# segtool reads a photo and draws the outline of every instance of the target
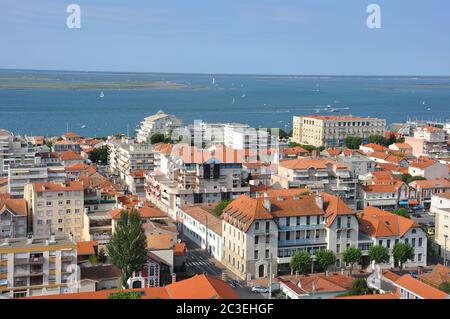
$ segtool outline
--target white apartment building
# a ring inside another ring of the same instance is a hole
[[[222,254],[222,220],[214,215],[212,212],[214,205],[208,205],[201,204],[197,205],[184,205],[179,208],[177,214],[177,220],[180,225],[180,235],[188,238],[197,245],[204,249],[217,260],[221,262]]]
[[[312,115],[310,116],[294,116],[293,121],[293,142],[304,144],[309,144],[317,147],[324,146],[343,146],[345,137],[350,136],[357,136],[366,139],[371,135],[384,135],[386,127],[386,120],[368,117],[355,117],[351,115],[327,116]]]
[[[432,197],[431,202],[430,212],[435,213],[435,240],[439,247],[439,253],[442,258],[445,254],[447,260],[450,259],[450,198],[450,193],[440,193],[442,194],[437,194]]]
[[[347,156],[343,154],[338,156],[338,161],[345,163],[348,167],[352,177],[356,179],[361,175],[365,175],[374,171],[376,164],[373,160],[370,159],[365,156],[359,155],[351,155]]]
[[[426,178],[427,180],[431,180],[449,176],[449,170],[448,165],[436,161],[430,160],[419,160],[415,161],[412,161],[409,163],[408,172],[411,176],[418,176]]]
[[[409,144],[412,148],[412,154],[417,157],[422,156],[435,156],[445,154],[447,153],[447,132],[442,129],[430,126],[423,126],[415,128],[413,137],[409,136],[405,136],[405,143]]]
[[[409,190],[407,185],[401,181],[394,181],[384,184],[358,185],[357,189],[358,195],[358,200],[357,208],[362,209],[371,206],[376,207],[382,209],[387,209],[392,210],[398,207],[400,201],[404,201],[409,199]]]
[[[19,136],[15,136],[8,131],[0,129],[0,177],[6,177],[8,174],[9,166],[12,164],[33,164],[35,160],[35,156],[33,151],[28,147],[28,142],[23,138]]]
[[[60,237],[51,236],[46,238],[26,238],[8,239],[0,240],[0,298],[16,298],[79,292],[77,288],[79,281],[79,270],[77,266],[77,247],[76,243],[73,239]]]
[[[211,146],[215,144],[224,144],[224,132],[226,124],[222,123],[208,123],[201,121],[196,120],[193,125],[192,123],[186,127],[186,131],[190,139],[189,143],[194,146],[201,147],[203,143],[207,147]],[[185,141],[186,143],[189,141]]]
[[[26,184],[36,182],[58,182],[56,183],[64,182],[66,178],[66,173],[64,168],[65,167],[58,163],[52,164],[43,164],[40,157],[34,157],[34,164],[10,164],[8,172],[8,191],[12,197],[19,198],[24,197],[24,189]]]
[[[84,199],[83,186],[82,182],[77,181],[73,181],[65,184],[51,183],[53,182],[43,183],[39,182],[25,185],[25,198],[28,202],[29,216],[29,225],[32,225],[33,234],[36,236],[49,236],[53,234],[60,236],[68,236],[73,235],[76,241],[83,241],[84,213]]]
[[[357,178],[353,177],[346,163],[336,162],[328,159],[310,158],[298,158],[293,160],[280,161],[278,168],[278,173],[272,175],[272,187],[277,188],[307,188],[317,193],[325,192],[341,197],[350,207],[355,205],[356,186]]]
[[[216,148],[209,150],[200,149],[184,144],[176,144],[172,146],[163,145],[166,149],[158,151],[156,157],[157,166],[154,172],[146,172],[146,197],[169,215],[172,219],[176,219],[176,210],[182,205],[208,203],[214,203],[224,199],[235,198],[242,194],[249,193],[250,188],[243,185],[242,172],[242,160],[237,151],[227,148]]]
[[[161,110],[155,114],[147,117],[142,121],[140,126],[137,130],[136,138],[139,143],[146,143],[150,142],[151,136],[156,133],[161,133],[167,136],[170,136],[171,132],[181,126],[181,120],[173,115],[166,114]]]
[[[140,144],[128,139],[123,139],[121,140],[112,140],[108,141],[108,147],[109,151],[108,155],[110,172],[119,176],[122,180],[126,180],[127,176],[129,176],[131,172],[138,170],[153,170],[154,166],[154,156],[153,145],[144,143]]]
[[[383,246],[389,249],[391,257],[390,262],[382,267],[387,268],[394,267],[394,259],[392,255],[392,251],[395,244],[399,242],[410,244],[414,249],[414,258],[405,263],[404,267],[411,267],[426,266],[427,256],[427,236],[418,223],[411,219],[399,216],[374,207],[368,207],[358,214],[358,218],[360,223],[359,230],[361,237],[360,243],[371,243],[373,245]],[[362,254],[368,254],[368,250],[364,249]]]

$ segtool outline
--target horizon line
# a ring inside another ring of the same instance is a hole
[[[150,71],[110,71],[88,70],[72,70],[50,69],[46,69],[8,68],[0,68],[0,71],[28,71],[51,72],[69,72],[92,73],[108,73],[131,74],[159,74],[182,75],[198,75],[231,76],[262,76],[285,77],[392,77],[415,78],[413,77],[422,78],[445,78],[450,77],[450,75],[380,75],[365,75],[347,74],[349,75],[341,74],[295,74],[263,73],[224,73],[220,72],[216,73],[194,72],[172,72]]]

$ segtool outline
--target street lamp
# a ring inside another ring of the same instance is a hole
[[[312,255],[311,258],[311,274],[315,273],[314,272],[314,263],[317,259],[318,258],[314,255]]]

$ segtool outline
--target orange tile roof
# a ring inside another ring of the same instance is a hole
[[[147,249],[152,250],[168,250],[173,249],[176,243],[177,235],[176,233],[148,233],[146,234],[147,242]]]
[[[94,255],[95,253],[95,246],[98,246],[98,242],[96,241],[84,241],[82,242],[77,242],[77,255]]]
[[[73,132],[67,132],[67,133],[63,135],[66,138],[81,138],[81,136]]]
[[[444,192],[446,193],[442,193],[434,194],[434,196],[435,196],[443,198],[450,199],[450,192]]]
[[[156,145],[155,146],[153,150],[156,152],[166,155],[170,155],[172,151],[174,145],[173,144],[161,143]]]
[[[384,294],[377,294],[359,295],[351,296],[337,297],[334,299],[340,299],[344,300],[349,299],[364,299],[362,300],[368,299],[381,300],[385,299],[389,300],[394,299],[399,299],[399,297],[395,294],[391,293],[388,293]]]
[[[57,141],[53,144],[56,145],[79,145],[79,143],[70,141],[71,140],[59,140],[61,141]]]
[[[410,183],[410,185],[417,185],[418,187],[422,189],[437,188],[450,188],[450,180],[443,178],[439,179],[427,180],[417,180]]]
[[[78,163],[74,164],[65,166],[65,170],[68,171],[84,171],[90,168],[97,169],[93,166],[92,166],[82,163]]]
[[[283,280],[283,276],[280,277],[282,283],[298,294],[312,293],[314,283],[315,287],[315,293],[339,292],[340,291],[342,292],[350,289],[352,282],[354,278],[350,276],[338,274],[322,275],[315,274],[307,276],[300,276],[296,278],[291,276],[284,276],[291,279],[289,280]]]
[[[196,275],[188,279],[167,285],[166,288],[168,294],[171,299],[239,299],[239,295],[225,282],[209,275]]]
[[[380,237],[403,236],[410,228],[420,228],[419,224],[414,220],[407,218],[379,209],[375,207],[370,206],[365,208],[362,212],[357,215],[360,222],[360,231],[361,231],[373,237]]]
[[[325,192],[319,194],[322,195],[324,202],[325,218],[327,218],[326,227],[330,227],[338,215],[354,215],[355,213],[343,200],[335,196],[329,194]]]
[[[433,160],[417,160],[413,161],[410,161],[408,166],[416,168],[423,169],[427,168],[435,164],[437,162]]]
[[[270,189],[270,188],[266,190],[259,193],[261,194],[259,195],[263,196],[267,195],[267,197],[274,197],[283,196],[285,197],[304,194],[313,192],[309,189],[305,188],[301,188],[281,189]]]
[[[430,273],[425,273],[419,276],[419,279],[427,283],[436,287],[439,287],[442,283],[446,282],[450,282],[450,267],[445,266],[441,264],[437,264]]]
[[[28,297],[26,299],[81,299],[90,299],[88,300],[97,299],[110,299],[108,297],[111,293],[135,291],[142,293],[141,299],[169,299],[169,296],[166,290],[167,285],[166,287],[159,287],[138,289],[118,290],[119,289],[107,290],[102,290],[91,292],[70,293],[62,294],[48,295]]]
[[[406,143],[394,143],[393,146],[394,144],[397,148],[402,149],[412,149],[412,146]]]
[[[397,192],[398,188],[397,187],[393,185],[380,184],[377,184],[373,185],[366,185],[362,187],[365,193],[392,193]]]
[[[38,182],[32,183],[33,188],[35,192],[39,193],[44,192],[49,192],[70,191],[82,191],[83,189],[83,183],[80,181],[71,181],[66,184],[62,184],[50,182]]]
[[[303,148],[299,146],[293,146],[295,147],[286,148],[282,150],[282,153],[286,155],[298,155],[308,153],[310,152],[308,151]]]
[[[393,175],[391,171],[376,171],[371,173],[376,179],[383,180],[390,180],[394,179]]]
[[[164,212],[155,206],[144,206],[142,207],[135,207],[133,208],[137,209],[141,218],[159,219],[168,217]],[[109,212],[109,214],[111,218],[116,220],[120,218],[122,211],[126,210],[131,211],[133,207],[130,207],[126,208],[120,208],[114,209]]]
[[[143,169],[137,169],[139,170],[135,170],[129,173],[130,176],[135,177],[144,177],[144,173],[145,173]]]
[[[176,243],[174,247],[174,256],[182,256],[186,255],[186,250],[187,252],[186,245],[187,244],[180,242],[182,243]]]
[[[399,280],[400,276],[396,274],[389,270],[385,270],[382,272],[382,276],[393,282],[395,282],[398,278]]]
[[[366,144],[360,146],[362,147],[369,148],[373,150],[375,152],[381,152],[385,153],[384,152],[389,149],[388,148],[382,145],[373,143],[370,143]]]
[[[448,294],[425,283],[419,280],[414,278],[411,275],[407,274],[401,277],[395,281],[395,284],[415,294],[416,295],[425,299],[445,299],[450,298]]]
[[[59,156],[62,161],[73,160],[83,160],[83,157],[78,153],[72,150],[66,150],[68,151],[61,152],[59,155]]]
[[[7,210],[16,215],[25,216],[27,216],[28,207],[27,202],[25,199],[15,199],[8,197],[11,195],[7,194],[0,194],[0,215],[6,210]]]
[[[216,205],[211,206],[203,205],[184,205],[180,207],[181,212],[182,211],[196,220],[203,225],[206,225],[207,220],[208,228],[215,232],[216,234],[221,235],[222,233],[222,220],[213,214],[213,209]]]

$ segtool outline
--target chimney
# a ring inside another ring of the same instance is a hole
[[[172,273],[172,283],[176,283],[176,273]]]
[[[323,200],[323,196],[321,194],[317,194],[315,200],[316,198],[316,203],[319,208],[322,209],[323,209],[324,202]]]
[[[268,198],[264,198],[263,205],[265,209],[269,212],[271,212],[271,203],[269,199]]]
[[[326,270],[325,275],[328,276],[329,276],[329,272],[330,271]]]

